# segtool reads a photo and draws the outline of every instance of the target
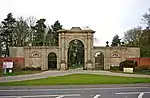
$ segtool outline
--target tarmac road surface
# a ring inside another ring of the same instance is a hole
[[[138,85],[135,86],[134,84],[133,87],[130,83],[129,87],[127,84],[126,86],[122,85],[108,85],[110,86],[104,85],[106,86],[100,85],[88,85],[66,86],[49,86],[37,87],[39,86],[31,87],[0,87],[0,98],[150,98],[150,86],[149,84],[142,86],[141,83],[138,87]]]

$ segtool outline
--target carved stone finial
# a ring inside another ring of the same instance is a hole
[[[107,40],[106,45],[106,47],[110,46],[108,45],[109,43]]]

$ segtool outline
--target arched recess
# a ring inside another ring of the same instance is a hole
[[[87,43],[85,39],[81,38],[77,38],[75,37],[73,38],[69,38],[66,40],[66,44],[65,48],[69,48],[69,43],[74,40],[78,40],[82,42],[84,46],[84,48],[87,48],[86,42]]]
[[[103,70],[104,68],[104,54],[101,52],[97,52],[95,55],[95,69],[99,69]]]
[[[84,48],[85,50],[83,42],[77,39],[73,39],[75,40],[71,40],[68,45],[67,52],[67,67],[70,68],[74,68],[83,67],[84,69],[85,63],[85,52]]]
[[[57,69],[57,55],[53,52],[52,52],[48,54],[48,69]]]

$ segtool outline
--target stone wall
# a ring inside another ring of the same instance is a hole
[[[57,69],[61,68],[59,66],[60,61],[59,60],[59,55],[58,50],[59,50],[57,46],[56,47],[54,46],[35,46],[29,47],[31,46],[26,46],[24,47],[11,47],[10,49],[11,53],[10,51],[10,57],[24,57],[25,59],[25,66],[23,67],[35,67],[33,68],[41,67],[42,70],[47,70],[48,68],[48,54],[52,52],[54,52],[57,56]]]
[[[26,47],[24,48],[25,54],[25,66],[28,67],[41,67],[42,70],[48,70],[48,54],[52,52],[56,54],[57,58],[57,69],[61,68],[59,66],[60,59],[59,61],[59,55],[58,50],[59,50],[57,46],[50,46],[52,47],[48,46],[34,46],[32,47]]]
[[[10,52],[10,57],[24,57],[24,47],[11,47],[9,48]]]
[[[25,67],[41,67],[43,71],[48,69],[48,54],[52,52],[54,52],[57,56],[57,69],[60,69],[61,57],[59,54],[60,49],[58,47],[42,46],[35,46],[31,47],[27,46],[25,47],[21,47],[15,48],[17,47],[12,48],[11,46],[10,51],[11,57],[24,57],[25,59]],[[94,47],[94,50],[92,52],[92,57],[91,55],[93,66],[92,66],[94,70],[95,66],[95,57],[96,53],[101,52],[104,56],[104,68],[102,69],[110,69],[110,66],[118,66],[120,62],[127,59],[128,58],[139,58],[140,56],[140,48],[138,47]],[[85,55],[85,59],[87,56],[88,55]]]
[[[140,56],[140,48],[138,47],[94,47],[93,60],[94,63],[95,61],[95,55],[98,51],[99,52],[103,53],[104,57],[104,69],[110,69],[110,66],[118,66],[120,62],[126,60],[128,58],[139,58]],[[95,66],[94,64],[93,68]]]

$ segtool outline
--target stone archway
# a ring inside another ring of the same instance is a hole
[[[83,43],[84,47],[84,65],[85,65],[83,69],[93,69],[92,52],[93,54],[93,34],[96,32],[90,29],[83,30],[79,27],[72,27],[71,30],[62,30],[58,31],[59,33],[59,54],[61,59],[60,62],[60,69],[64,70],[68,69],[68,53],[69,43],[73,40],[79,40]]]
[[[53,52],[52,52],[48,54],[48,69],[53,69],[51,70],[56,69],[57,69],[57,55]]]
[[[69,42],[69,46],[67,54],[67,68],[76,68],[83,67],[84,69],[85,61],[85,55],[84,48],[85,50],[84,45],[82,42],[82,41],[76,39],[74,40],[73,40]]]
[[[102,52],[97,52],[95,55],[95,69],[99,69],[103,70],[104,68],[104,56]]]

